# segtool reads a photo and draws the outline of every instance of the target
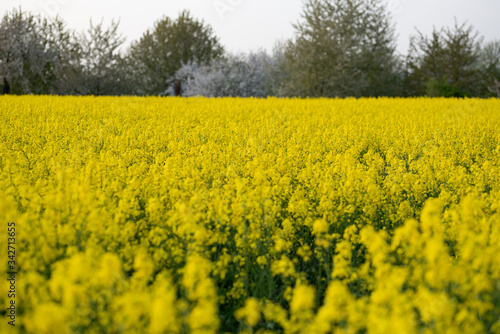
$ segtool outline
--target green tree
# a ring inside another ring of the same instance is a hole
[[[129,63],[134,72],[136,83],[135,91],[139,94],[154,95],[163,94],[174,84],[176,72],[184,65],[190,63],[196,63],[200,65],[206,65],[223,54],[223,49],[218,40],[214,35],[212,28],[204,23],[191,17],[189,11],[183,11],[176,20],[165,17],[156,22],[152,30],[147,30],[140,40],[132,44],[129,55]]]
[[[476,96],[481,94],[479,62],[481,38],[471,25],[455,23],[454,29],[444,28],[440,30],[434,29],[430,37],[424,35],[420,32],[412,38],[410,46],[409,66],[411,79],[413,83],[414,95],[445,96]]]
[[[480,56],[481,69],[483,85],[484,95],[487,96],[495,96],[500,97],[500,40],[496,40],[488,43],[482,48]]]
[[[371,96],[394,95],[397,85],[394,28],[391,22],[390,15],[383,1],[379,0],[307,0],[304,5],[302,21],[294,25],[296,36],[285,47],[283,63],[288,73],[287,80],[283,82],[283,87],[278,89],[294,96],[313,97]]]

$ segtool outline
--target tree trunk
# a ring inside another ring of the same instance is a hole
[[[3,81],[3,85],[2,94],[5,95],[10,94],[10,85],[6,78],[4,76]]]
[[[95,96],[100,96],[101,86],[101,79],[99,76],[97,79],[97,84],[95,92]]]
[[[177,96],[181,96],[182,92],[182,88],[181,81],[179,80],[177,80],[174,85],[174,95]]]
[[[491,93],[496,94],[499,98],[500,96],[500,83],[495,77],[494,81],[494,85],[490,87],[488,87],[488,89]]]

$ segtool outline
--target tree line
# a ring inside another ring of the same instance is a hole
[[[119,30],[119,21],[113,21],[109,26],[91,21],[88,30],[79,33],[68,28],[67,24],[59,17],[52,20],[18,9],[5,13],[0,24],[0,91],[4,94],[110,95],[127,95],[227,96],[256,97],[276,96],[285,97],[364,97],[391,96],[500,97],[500,40],[485,43],[479,33],[469,24],[456,22],[454,26],[435,29],[429,37],[418,31],[412,36],[408,54],[403,56],[396,53],[395,31],[391,16],[383,0],[306,0],[300,20],[294,26],[294,38],[277,44],[271,54],[264,52],[252,52],[248,54],[230,54],[225,51],[211,26],[183,11],[174,19],[164,16],[128,47],[124,48],[125,39]]]

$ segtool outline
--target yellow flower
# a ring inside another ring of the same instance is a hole
[[[255,326],[260,322],[261,316],[259,304],[256,298],[247,298],[243,307],[235,311],[235,318],[239,320],[243,320],[247,326],[251,327]]]
[[[301,312],[306,311],[310,311],[314,307],[315,303],[315,291],[314,287],[307,285],[303,284],[299,284],[299,285],[295,287],[293,294],[293,298],[290,304],[290,307],[292,314]]]
[[[313,234],[317,235],[317,236],[323,233],[327,233],[328,231],[328,226],[327,222],[323,219],[317,219],[313,224]]]

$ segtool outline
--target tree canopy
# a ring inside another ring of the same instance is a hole
[[[107,26],[102,22],[95,24],[91,21],[87,31],[78,33],[68,28],[66,23],[58,17],[51,20],[17,9],[7,12],[0,21],[0,93],[5,94],[113,95],[251,96],[308,97],[360,97],[395,96],[500,97],[500,40],[492,41],[485,44],[477,31],[468,22],[435,30],[428,37],[417,30],[411,41],[408,55],[404,57],[395,52],[395,32],[390,13],[385,0],[305,0],[301,19],[294,26],[296,35],[291,39],[278,43],[272,54],[264,52],[233,55],[225,51],[211,26],[183,11],[175,18],[164,16],[127,48],[119,27],[119,21],[113,21]]]
[[[475,96],[481,94],[479,59],[481,47],[481,38],[471,25],[455,23],[454,28],[443,28],[439,30],[435,29],[430,37],[419,32],[412,39],[409,56],[409,61],[413,79],[416,83],[413,90],[421,94],[425,93],[430,96]]]
[[[223,49],[213,31],[211,27],[203,22],[192,17],[189,12],[183,11],[175,21],[167,16],[156,22],[153,29],[145,32],[138,42],[133,43],[130,52],[130,61],[136,73],[141,85],[140,92],[146,94],[164,94],[172,84],[176,73],[183,65],[194,62],[200,65],[206,65],[223,54]]]
[[[370,96],[393,95],[396,64],[394,36],[394,29],[385,5],[382,0],[307,0],[304,5],[302,21],[294,25],[297,35],[285,48],[284,56],[285,66],[290,74],[289,79],[284,82],[285,90],[290,95],[315,97]]]

